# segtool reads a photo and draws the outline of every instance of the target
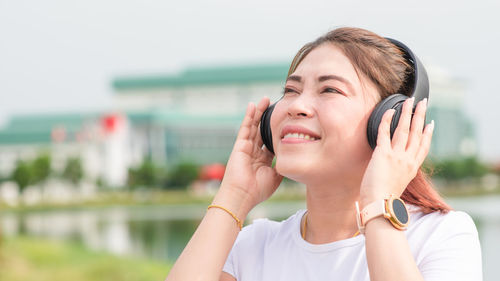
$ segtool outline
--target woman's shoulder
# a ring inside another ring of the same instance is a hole
[[[418,206],[410,205],[408,207],[410,214],[410,219],[409,232],[415,231],[422,232],[427,232],[437,238],[459,234],[459,233],[477,235],[477,229],[473,220],[470,215],[463,211],[451,210],[446,213],[436,211],[428,214],[421,212]]]
[[[445,280],[480,280],[481,272],[481,248],[478,233],[475,225],[470,215],[465,212],[452,210],[446,213],[434,212],[426,214],[418,210],[418,208],[413,208],[413,213],[410,209],[410,225],[406,233],[408,241],[416,263],[424,277],[431,276],[435,278],[444,274],[450,277]]]

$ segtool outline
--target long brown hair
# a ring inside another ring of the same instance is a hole
[[[291,64],[288,75],[292,74],[300,63],[312,50],[321,45],[327,43],[333,44],[342,50],[352,63],[358,75],[361,73],[373,82],[377,88],[380,95],[380,100],[399,91],[407,93],[404,87],[407,75],[412,71],[410,66],[403,56],[402,51],[388,40],[370,31],[358,28],[346,27],[335,29],[320,37],[314,41],[306,44],[298,51]],[[430,213],[436,211],[446,213],[451,210],[450,206],[446,204],[442,198],[432,186],[429,176],[420,168],[415,177],[407,186],[401,197],[407,203],[412,204],[420,207],[421,211],[425,213]]]

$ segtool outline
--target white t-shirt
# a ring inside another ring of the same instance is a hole
[[[273,221],[266,219],[258,219],[244,228],[239,234],[224,266],[223,270],[233,276],[239,281],[258,281],[271,280],[275,281],[312,280],[328,280],[355,281],[370,280],[365,251],[365,236],[361,235],[348,239],[325,244],[312,244],[302,239],[300,231],[300,221],[306,210],[302,209],[282,222]],[[458,211],[452,211],[444,215],[437,212],[425,215],[415,206],[409,205],[410,217],[410,224],[405,233],[417,265],[425,280],[454,281],[465,280],[469,281],[482,280],[482,266],[480,245],[476,228],[473,221],[468,214]]]

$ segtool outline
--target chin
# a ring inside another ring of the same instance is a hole
[[[305,183],[309,177],[313,176],[313,175],[318,169],[317,161],[310,159],[300,159],[297,157],[283,157],[276,157],[276,170],[279,174],[298,182]]]

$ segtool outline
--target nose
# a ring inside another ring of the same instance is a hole
[[[296,98],[289,104],[288,109],[288,116],[292,118],[307,117],[312,117],[314,114],[312,97],[310,97],[306,93],[302,93],[299,97]]]

